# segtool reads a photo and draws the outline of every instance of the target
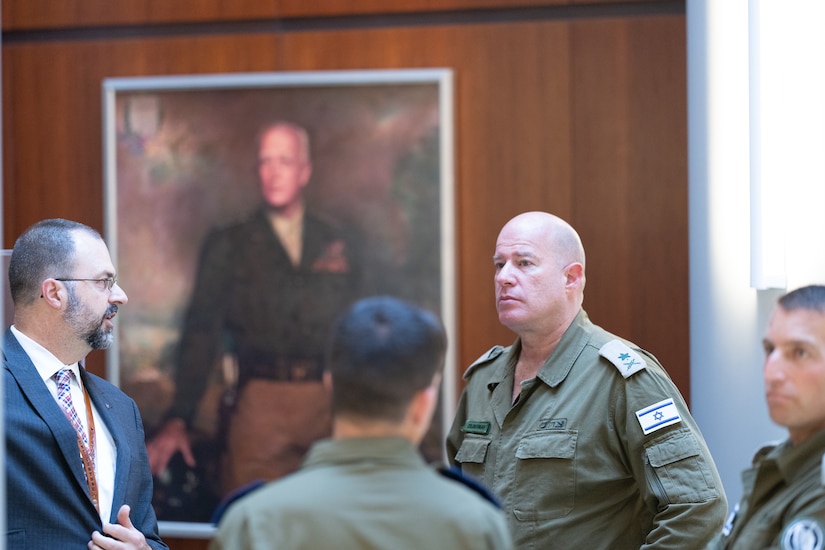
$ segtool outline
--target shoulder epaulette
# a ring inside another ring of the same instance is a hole
[[[496,358],[504,351],[504,347],[499,345],[495,345],[477,359],[465,370],[463,378],[468,378],[474,369],[480,365],[484,364]]]
[[[602,346],[599,351],[599,354],[609,360],[619,371],[625,379],[637,372],[646,368],[647,364],[643,357],[637,352],[632,349],[626,344],[620,340],[614,339]]]

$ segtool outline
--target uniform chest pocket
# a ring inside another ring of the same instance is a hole
[[[484,464],[490,443],[490,439],[474,437],[468,437],[463,440],[461,445],[455,456],[456,462],[460,463],[462,470],[480,479],[483,477]]]
[[[516,451],[514,490],[514,514],[519,521],[538,521],[565,516],[572,511],[575,502],[576,474],[576,450],[578,433],[574,431],[553,431],[553,432],[529,434],[520,441]]]

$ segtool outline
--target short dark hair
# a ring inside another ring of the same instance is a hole
[[[71,277],[75,259],[75,242],[73,232],[82,231],[101,239],[100,233],[90,227],[78,222],[57,218],[40,221],[31,226],[20,235],[15,243],[10,259],[8,276],[11,295],[15,305],[20,306],[32,303],[40,296],[40,283],[50,277]]]
[[[787,293],[780,297],[778,301],[779,306],[786,311],[791,311],[801,309],[816,311],[825,315],[825,286],[821,285],[808,285],[810,286],[801,287]]]
[[[332,376],[332,401],[333,413],[392,421],[401,420],[414,395],[431,384],[436,373],[443,369],[447,343],[444,327],[435,314],[398,298],[387,296],[375,296],[360,300],[347,309],[332,329],[327,352],[327,368]]]

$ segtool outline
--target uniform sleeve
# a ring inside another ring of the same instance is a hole
[[[510,550],[514,548],[512,537],[507,525],[504,515],[497,511],[493,511],[491,519],[487,523],[489,531],[487,537],[487,544],[486,548],[489,550]]]
[[[221,521],[216,532],[209,545],[209,550],[249,550],[253,549],[249,524],[246,518],[230,511]]]
[[[189,424],[205,391],[209,373],[219,353],[222,342],[225,296],[231,290],[229,283],[229,249],[231,245],[216,232],[205,238],[200,256],[193,290],[184,320],[178,349],[175,379],[176,393],[172,410],[169,416],[183,419]]]
[[[239,501],[229,507],[228,511],[221,519],[214,536],[209,545],[209,550],[269,550],[273,548],[302,548],[306,547],[299,541],[291,540],[286,525],[269,514],[265,515],[256,512],[257,507],[263,506],[259,502],[252,504],[248,501]]]
[[[215,535],[209,543],[209,550],[228,550],[232,549],[243,550],[250,548],[245,542],[248,537],[246,530],[244,528],[245,522],[236,519],[230,516],[226,516],[221,522]]]
[[[639,486],[644,501],[653,514],[653,526],[642,548],[664,549],[703,548],[722,529],[727,513],[727,503],[720,477],[708,448],[678,389],[658,366],[650,366],[627,379],[621,387],[625,391],[617,400],[617,414],[624,414],[623,422],[616,423],[623,429],[632,470]]]

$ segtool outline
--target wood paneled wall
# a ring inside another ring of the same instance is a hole
[[[686,66],[684,1],[601,2],[553,0],[314,0],[232,0],[118,0],[5,0],[2,5],[4,248],[29,224],[46,217],[69,217],[103,230],[102,115],[101,82],[105,77],[235,72],[450,67],[455,75],[457,274],[458,373],[493,343],[509,344],[514,336],[498,324],[493,303],[491,257],[499,228],[520,211],[539,209],[558,213],[579,230],[587,251],[586,309],[594,321],[655,353],[689,399]],[[205,548],[206,541],[171,540],[173,549]],[[105,355],[91,355],[88,368],[103,373]]]

